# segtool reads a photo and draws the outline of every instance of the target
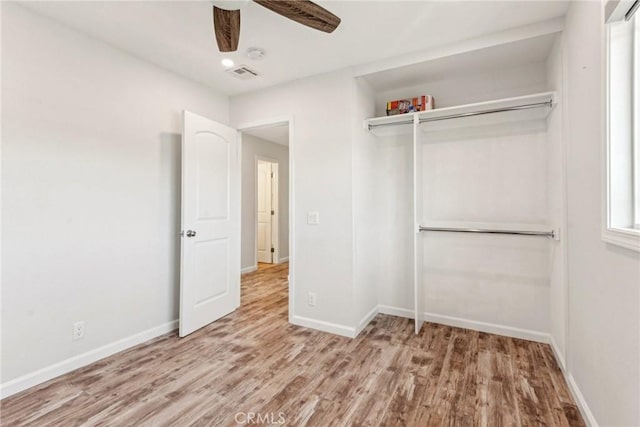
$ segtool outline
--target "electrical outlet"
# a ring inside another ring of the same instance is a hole
[[[73,332],[72,337],[74,341],[82,339],[84,336],[84,330],[85,326],[84,321],[78,321],[73,324]]]
[[[312,307],[315,307],[316,305],[316,294],[311,292],[309,292],[308,295],[308,305]]]

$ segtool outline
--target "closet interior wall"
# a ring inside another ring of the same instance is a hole
[[[393,315],[412,318],[414,314],[414,287],[413,283],[414,259],[414,202],[413,179],[413,135],[412,126],[405,125],[375,136],[362,128],[362,120],[358,124],[361,131],[368,135],[369,150],[367,160],[370,164],[369,173],[366,179],[354,187],[356,200],[367,194],[371,202],[367,208],[362,203],[354,207],[356,222],[356,233],[372,233],[372,248],[365,248],[361,243],[361,239],[356,239],[355,253],[362,256],[356,258],[358,264],[356,271],[369,271],[368,282],[371,291],[376,297],[378,312]],[[362,274],[356,279],[356,288],[362,288],[364,275]],[[368,83],[361,78],[357,87],[368,88]],[[375,251],[365,260],[363,253],[371,250]],[[358,224],[359,220],[365,220],[364,224]],[[355,144],[361,144],[362,137]],[[358,170],[365,169],[361,165]]]
[[[372,117],[374,113],[374,92],[364,79],[356,78],[353,85],[355,96],[354,114],[352,123],[353,141],[352,171],[353,175],[353,229],[354,255],[353,259],[354,291],[354,307],[352,323],[356,327],[355,334],[360,332],[377,312],[378,300],[377,283],[379,272],[377,268],[380,259],[384,257],[384,249],[381,245],[383,241],[378,228],[380,224],[378,213],[379,205],[379,194],[376,183],[379,165],[377,143],[375,136],[366,130],[362,124],[362,117]]]
[[[485,128],[455,129],[443,132],[428,132],[429,124],[419,131],[417,143],[422,157],[416,160],[423,176],[417,199],[421,205],[420,225],[440,225],[457,228],[522,229],[521,224],[547,224],[547,137],[544,123],[524,122]],[[422,245],[422,270],[417,284],[423,291],[423,301],[418,301],[427,321],[477,322],[544,334],[549,332],[549,240],[541,237],[441,232],[423,232],[418,237],[418,245]]]
[[[567,229],[565,160],[565,150],[563,121],[566,104],[564,100],[563,67],[562,41],[559,36],[555,43],[547,61],[547,82],[550,90],[555,91],[558,104],[547,120],[547,143],[548,151],[547,186],[548,202],[547,206],[549,222],[557,229],[558,240],[549,240],[549,311],[550,315],[549,324],[550,341],[562,368],[566,368],[566,354],[567,350],[566,341],[568,333],[568,284],[566,271],[567,267]]]
[[[413,139],[411,125],[388,130],[388,135],[374,135],[363,126],[363,120],[375,116],[378,94],[365,78],[355,78],[358,104],[354,124],[354,182],[355,278],[356,300],[358,309],[358,326],[366,320],[366,307],[377,308],[378,312],[413,318],[414,297],[413,276]],[[375,299],[367,304],[362,301],[372,294]]]
[[[554,91],[556,105],[546,119],[439,130],[439,122],[418,124],[415,138],[411,124],[376,128],[367,160],[373,173],[368,182],[353,188],[369,194],[376,209],[360,212],[375,224],[377,254],[374,263],[368,263],[377,293],[379,312],[414,318],[417,311],[423,320],[548,342],[552,332],[557,345],[564,348],[565,321],[564,242],[542,237],[438,232],[415,233],[414,208],[420,223],[458,226],[481,225],[491,228],[535,226],[562,230],[563,207],[562,148],[562,55],[558,32],[535,40],[525,40],[522,45],[486,51],[486,60],[482,61],[483,52],[475,51],[462,58],[448,58],[433,65],[434,73],[429,73],[429,64],[423,65],[427,79],[418,82],[413,76],[402,81],[403,70],[395,70],[393,79],[372,75],[362,76],[358,86],[373,93],[375,116],[384,116],[385,101],[425,94],[432,94],[439,108]],[[512,61],[506,66],[495,59],[500,52],[531,48],[537,49],[533,60]],[[470,61],[493,64],[479,69],[468,67],[446,69],[447,64],[464,64]],[[414,293],[414,266],[418,274],[418,294]],[[361,249],[356,239],[356,253]],[[414,167],[417,179],[414,184]]]

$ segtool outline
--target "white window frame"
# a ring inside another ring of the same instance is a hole
[[[630,51],[631,55],[630,61],[633,69],[630,79],[632,98],[626,124],[631,126],[631,134],[620,136],[619,128],[612,129],[612,122],[620,121],[619,115],[613,118],[611,104],[611,57],[612,53],[611,44],[611,26],[607,24],[605,45],[606,59],[605,81],[606,103],[606,113],[605,164],[603,216],[602,239],[606,242],[634,250],[640,251],[640,116],[640,27],[640,13],[633,17],[636,27],[632,38]],[[616,2],[616,9],[606,17],[611,21],[624,19],[624,14],[634,2],[625,0]],[[620,152],[626,153],[628,149],[629,164],[618,166],[623,172],[616,170],[612,175],[612,156],[620,160]],[[623,197],[621,202],[619,195],[621,191],[631,193]],[[623,224],[615,222],[621,217],[626,218]],[[612,137],[612,132],[619,138]],[[615,193],[619,197],[612,197]]]
[[[632,145],[632,155],[634,167],[633,173],[634,211],[633,215],[634,229],[640,232],[640,13],[636,12],[634,18],[635,31],[634,44],[634,81],[633,85],[634,97],[633,109],[634,133]]]

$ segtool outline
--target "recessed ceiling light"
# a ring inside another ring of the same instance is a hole
[[[224,58],[226,59],[222,59],[221,64],[226,67],[230,67],[234,66],[234,61],[228,58]]]

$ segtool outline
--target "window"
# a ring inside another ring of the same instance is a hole
[[[640,1],[629,1],[621,0],[608,3],[606,8],[608,28],[607,117],[605,208],[603,237],[605,241],[640,251],[640,14],[634,13],[640,6]]]

